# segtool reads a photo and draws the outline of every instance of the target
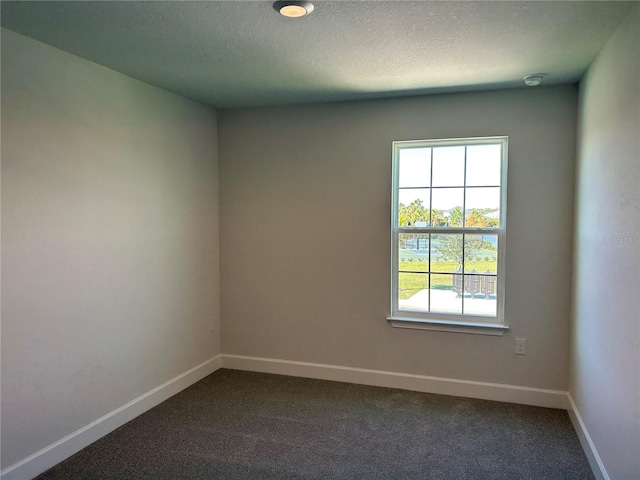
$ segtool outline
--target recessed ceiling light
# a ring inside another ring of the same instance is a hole
[[[532,74],[524,77],[523,78],[524,81],[527,86],[537,86],[541,84],[544,76],[546,75],[544,74]]]
[[[282,15],[286,17],[293,18],[298,18],[307,15],[313,11],[314,7],[312,3],[307,1],[297,1],[292,0],[288,1],[278,1],[273,4],[274,9]]]

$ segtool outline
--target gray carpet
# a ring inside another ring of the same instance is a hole
[[[37,479],[146,479],[152,480],[201,479],[420,479],[545,480],[594,479],[566,411],[366,386],[222,369],[108,435],[41,475]]]

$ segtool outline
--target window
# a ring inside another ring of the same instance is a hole
[[[507,137],[489,137],[485,138],[393,142],[392,234],[392,304],[390,321],[395,326],[494,334],[501,334],[507,328],[504,324],[504,271],[507,159]]]

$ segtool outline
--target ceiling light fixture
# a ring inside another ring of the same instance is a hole
[[[288,1],[276,1],[273,5],[274,9],[280,13],[283,16],[291,18],[299,18],[308,15],[315,9],[312,3],[308,1],[300,1],[290,0]]]
[[[523,77],[523,79],[526,85],[531,87],[532,86],[537,86],[541,84],[544,76],[546,75],[544,74],[539,73],[537,74],[533,74]]]

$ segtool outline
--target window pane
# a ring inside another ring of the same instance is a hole
[[[462,227],[462,209],[464,198],[464,188],[434,188],[432,195],[432,227]]]
[[[432,255],[431,268],[431,272],[445,272],[450,273],[461,272],[462,262],[462,253],[463,235],[459,234],[433,234],[431,242],[433,251]]]
[[[477,145],[467,147],[466,172],[466,186],[497,186],[501,185],[501,145]]]
[[[433,159],[432,186],[445,186],[450,187],[455,186],[460,187],[464,185],[465,146],[455,146],[453,147],[438,147],[433,149]]]
[[[462,314],[462,275],[442,274],[431,274],[430,304],[432,313],[453,313]]]
[[[465,227],[499,227],[500,207],[500,188],[486,188],[477,187],[466,189],[466,202],[465,206],[466,210],[465,223]]]
[[[426,188],[419,189],[417,188],[410,188],[408,189],[400,189],[398,193],[398,223],[400,227],[416,226],[429,227],[430,194],[430,189]]]
[[[469,315],[491,316],[495,317],[497,314],[496,276],[480,275],[465,275],[464,290],[464,314]]]
[[[428,298],[429,278],[429,274],[409,273],[399,273],[398,281],[399,289],[398,293],[399,303],[399,308],[403,310],[413,310],[428,311]]]
[[[399,151],[399,187],[429,187],[431,180],[431,148],[404,148]]]
[[[399,266],[399,271],[422,272],[428,272],[429,266],[429,234],[399,234],[398,256]]]
[[[464,244],[465,273],[488,273],[497,274],[497,267],[498,239],[497,235],[473,235],[465,234]]]

